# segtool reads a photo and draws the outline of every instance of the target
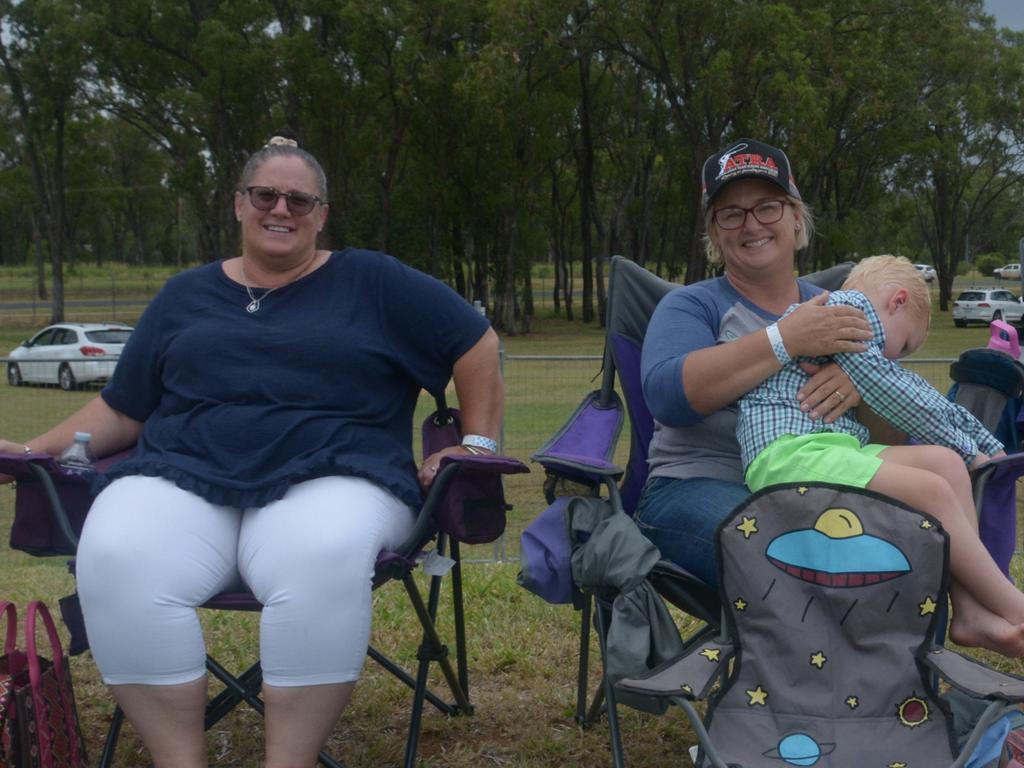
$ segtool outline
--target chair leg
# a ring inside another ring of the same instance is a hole
[[[585,593],[583,597],[584,601],[581,611],[580,630],[579,659],[577,685],[576,720],[578,724],[586,726],[590,721],[590,717],[587,711],[589,656],[589,643],[591,627],[590,623],[593,599],[589,593]]]
[[[597,613],[599,646],[601,651],[602,661],[602,686],[604,693],[606,714],[607,713],[614,768],[624,768],[624,755],[617,709],[617,699],[612,681],[605,673],[607,666],[607,656],[606,637],[610,621],[607,609],[598,603],[596,607]]]
[[[239,693],[227,680],[235,680],[216,661],[207,656],[207,668],[211,673],[225,684],[225,689],[207,703],[204,727],[207,731],[227,715],[238,703],[244,700],[262,714],[262,702],[258,697],[262,683],[262,671],[259,662],[255,663],[241,675],[237,677],[237,682],[244,694]],[[252,701],[258,702],[258,708]]]
[[[442,711],[450,716],[462,713],[471,714],[472,708],[464,683],[466,676],[458,674],[451,664],[448,651],[437,632],[435,622],[442,578],[437,576],[431,578],[429,593],[425,603],[411,574],[407,574],[402,581],[424,631],[423,640],[418,651],[418,664],[404,764],[406,768],[414,768],[422,719],[423,705],[429,694],[427,686],[430,662],[438,663],[456,703],[445,705]],[[439,540],[438,550],[442,550],[443,543]],[[453,550],[453,554],[458,555],[457,550]],[[458,595],[461,599],[461,588]],[[464,642],[464,626],[462,632]]]
[[[414,691],[416,687],[416,680],[406,670],[399,666],[374,647],[368,646],[367,655],[387,671]],[[425,693],[425,699],[438,709],[442,714],[450,716],[456,714],[455,709],[429,689]]]
[[[257,679],[255,692],[249,688],[254,668],[251,668],[238,678],[232,675],[212,657],[207,656],[206,663],[207,668],[216,678],[222,682],[231,693],[227,698],[235,700],[231,706],[240,701],[244,701],[260,714],[264,716],[264,704],[257,694],[262,681],[262,676],[258,665],[254,665],[256,671],[255,675]],[[209,705],[207,719],[210,720]],[[210,721],[210,726],[218,720]]]
[[[262,671],[259,662],[253,665],[237,678],[229,673],[224,667],[211,657],[207,656],[206,663],[207,669],[226,686],[225,690],[209,701],[206,708],[205,729],[208,730],[234,708],[240,701],[244,701],[263,717],[265,714],[265,706],[258,694],[262,685]],[[318,753],[318,763],[328,768],[345,768],[344,764],[335,760],[323,750]]]
[[[448,648],[442,642],[432,621],[428,621],[424,626],[424,640],[420,647],[418,654],[420,665],[425,670],[431,661],[438,663],[455,700],[451,714],[456,714],[460,712],[469,714],[473,710],[466,693],[463,689],[448,656]],[[423,612],[422,616],[427,616],[422,602],[414,584],[410,584],[410,596],[418,613]]]
[[[461,559],[458,541],[452,539],[450,543],[450,555],[454,562],[450,577],[452,585],[453,614],[455,629],[456,658],[459,682],[468,699],[469,691],[467,650],[464,609],[463,588],[461,573]]]
[[[120,732],[124,719],[124,714],[119,706],[115,706],[115,708],[105,741],[98,765],[98,768],[110,768],[113,764],[113,759],[115,754]]]

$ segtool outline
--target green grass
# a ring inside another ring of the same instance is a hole
[[[515,585],[515,565],[475,565],[465,570],[471,641],[469,664],[475,715],[448,720],[429,706],[425,716],[420,752],[422,766],[476,767],[480,764],[527,767],[600,765],[610,763],[605,729],[579,730],[572,720],[578,615],[567,606],[549,606]],[[409,691],[369,661],[353,702],[330,739],[329,750],[352,768],[401,764],[407,726]],[[43,598],[56,610],[57,599],[74,588],[61,558],[36,559],[4,548],[0,550],[0,571],[3,575],[2,596],[23,605],[30,599]],[[633,764],[655,767],[678,765],[677,746],[688,742],[687,731],[678,717],[654,718],[623,709],[624,731]],[[419,639],[401,585],[391,583],[375,593],[373,644],[406,665],[413,664]],[[257,654],[257,615],[200,611],[210,652],[231,669],[239,671]],[[208,735],[210,765],[257,767],[262,727],[256,715],[241,710],[223,721]],[[79,708],[90,757],[97,758],[111,712],[111,702],[88,653],[71,661]],[[116,765],[148,766],[144,751],[128,726]],[[0,534],[6,538],[11,521],[12,491],[0,488]],[[450,638],[450,624],[442,623]]]
[[[532,474],[508,478],[505,489],[513,506],[504,548],[485,545],[467,548],[466,557],[475,560],[512,559],[505,563],[474,563],[465,569],[470,628],[470,668],[476,715],[448,720],[428,708],[421,747],[422,765],[471,768],[487,765],[529,768],[610,765],[606,727],[582,731],[573,722],[578,615],[567,606],[549,606],[515,585],[518,533],[544,506],[541,491],[542,475],[534,465]],[[600,361],[517,360],[522,355],[600,355],[603,344],[601,328],[563,321],[544,310],[534,325],[535,333],[504,338],[506,390],[505,453],[527,459],[567,417],[583,395],[599,385]],[[352,768],[400,764],[407,724],[407,692],[370,662],[353,703],[331,738],[330,749]],[[44,387],[11,388],[0,382],[0,436],[23,441],[73,411],[97,391],[71,393]],[[677,710],[662,718],[621,709],[628,763],[656,768],[688,764],[683,751],[694,739]],[[40,597],[56,608],[56,600],[74,587],[61,558],[36,559],[0,546],[0,597],[23,603]],[[391,584],[374,594],[374,644],[411,663],[418,640],[400,585]],[[201,612],[212,654],[237,670],[256,654],[257,616]],[[211,765],[257,766],[262,727],[255,715],[238,712],[216,727],[209,737]],[[95,760],[110,716],[110,700],[87,653],[71,662],[89,749]],[[949,315],[936,311],[928,343],[914,358],[952,358],[969,347],[984,346],[989,335],[986,328],[955,329]],[[48,322],[0,315],[0,355]],[[130,727],[117,764],[131,767],[149,764]],[[0,486],[0,540],[7,540],[13,512],[13,491]],[[922,365],[909,363],[942,390],[948,385],[946,363]],[[1021,664],[998,661],[1003,668],[1020,674]],[[0,302],[5,301],[4,282],[9,277],[0,269]],[[424,398],[417,416],[425,416],[431,404]],[[623,439],[616,460],[623,463],[627,446]],[[103,274],[82,281],[95,285]]]

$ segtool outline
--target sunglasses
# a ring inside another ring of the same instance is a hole
[[[310,213],[317,204],[325,204],[324,200],[316,196],[299,192],[282,192],[272,187],[262,186],[249,186],[244,189],[253,207],[261,211],[270,211],[275,208],[280,197],[284,197],[288,211],[295,216],[304,216]]]

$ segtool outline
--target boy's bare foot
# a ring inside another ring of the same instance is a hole
[[[954,643],[966,647],[979,647],[994,651],[1011,658],[1018,658],[1024,656],[1024,624],[1014,625],[975,603],[967,609],[954,607],[953,619],[950,623],[949,636]]]

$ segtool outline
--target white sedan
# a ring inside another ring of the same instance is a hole
[[[925,264],[914,264],[914,267],[927,283],[935,280],[936,276],[936,270],[932,266]]]
[[[12,387],[28,382],[57,384],[66,391],[77,389],[81,384],[106,380],[112,375],[121,352],[133,329],[121,323],[62,323],[47,327],[9,353],[7,367],[7,380]]]

